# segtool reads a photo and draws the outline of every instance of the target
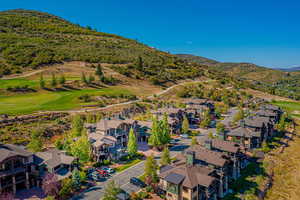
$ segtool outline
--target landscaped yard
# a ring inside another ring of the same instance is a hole
[[[123,164],[113,169],[117,170],[115,171],[118,172],[124,171],[124,170],[129,168],[133,166],[142,161],[143,160],[138,158],[130,161],[129,161],[125,164]]]
[[[52,92],[48,91],[42,91],[35,93],[24,94],[20,94],[12,96],[0,96],[0,114],[9,114],[13,115],[22,114],[27,114],[32,113],[38,111],[61,111],[73,109],[78,108],[82,105],[85,105],[77,98],[80,96],[86,94],[92,95],[115,94],[130,94],[129,91],[122,88],[110,87],[111,88],[95,89],[87,89],[67,91]],[[91,104],[94,102],[90,102]]]

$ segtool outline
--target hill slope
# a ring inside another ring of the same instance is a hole
[[[300,98],[300,72],[286,72],[282,71],[259,66],[254,64],[248,63],[234,63],[210,62],[209,66],[211,70],[215,70],[220,72],[224,72],[228,75],[236,79],[245,80],[252,82],[252,88],[264,91],[269,93],[296,99],[299,100]],[[176,55],[190,62],[194,62],[203,63],[206,58],[190,55],[188,56]]]
[[[144,61],[150,63],[173,63],[174,56],[149,47],[134,40],[127,39],[116,35],[99,32],[73,24],[58,17],[45,13],[35,11],[21,10],[10,10],[8,11],[0,12],[0,65],[1,67],[0,74],[6,74],[16,72],[31,67],[35,68],[41,65],[73,60],[92,62],[113,63],[128,63],[136,61],[139,56],[143,57]]]

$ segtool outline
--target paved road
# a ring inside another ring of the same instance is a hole
[[[91,200],[98,200],[102,198],[104,194],[105,188],[106,187],[108,182],[113,180],[123,189],[130,194],[130,193],[138,191],[140,188],[137,187],[129,183],[131,177],[138,177],[144,174],[144,167],[145,161],[143,161],[139,163],[121,172],[114,175],[107,181],[98,183],[97,185],[74,197],[70,199],[73,200],[80,200],[84,199]],[[184,139],[180,140],[179,144],[171,148],[170,149],[170,153],[171,157],[175,157],[176,155],[180,153],[186,148],[187,148],[190,143],[190,139]],[[160,156],[156,156],[154,159],[159,160]]]

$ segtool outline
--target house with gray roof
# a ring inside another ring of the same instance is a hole
[[[187,155],[186,159],[163,167],[160,169],[159,176],[159,188],[166,193],[166,199],[171,200],[180,200],[184,199],[191,200],[216,199],[219,194],[219,185],[218,176],[214,169],[203,166],[197,165],[194,163],[195,159],[194,155]]]
[[[34,162],[37,167],[35,168],[39,171],[39,175],[42,179],[47,172],[51,173],[56,174],[59,180],[61,180],[65,178],[70,176],[76,164],[75,161],[76,161],[75,157],[67,155],[64,151],[62,151],[53,148],[43,152],[39,152],[35,153],[34,158]]]
[[[152,121],[139,121],[128,119],[124,120],[118,119],[101,119],[98,123],[92,124],[86,124],[85,126],[88,131],[88,137],[92,147],[92,154],[95,161],[100,162],[104,160],[117,160],[122,157],[126,155],[126,151],[129,134],[131,127],[136,135],[136,137],[138,142],[147,142],[150,135],[150,131],[152,126]]]
[[[24,188],[28,189],[35,184],[35,176],[33,172],[34,171],[33,154],[24,148],[26,147],[9,144],[0,144],[0,193],[7,191],[11,191],[14,195],[17,190],[24,189]]]

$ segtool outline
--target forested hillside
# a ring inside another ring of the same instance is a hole
[[[199,66],[184,67],[183,63],[176,57],[172,55],[147,46],[134,40],[124,38],[116,35],[99,32],[88,27],[82,27],[55,16],[45,13],[35,11],[21,10],[11,10],[0,12],[0,76],[9,74],[22,72],[32,68],[37,68],[43,65],[57,63],[65,61],[83,61],[96,63],[131,64],[124,69],[119,69],[117,65],[115,69],[121,72],[129,74],[135,70],[142,72],[138,74],[138,78],[143,77],[150,78],[161,81],[179,79],[185,77],[193,77],[199,75]]]

